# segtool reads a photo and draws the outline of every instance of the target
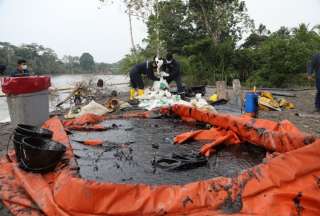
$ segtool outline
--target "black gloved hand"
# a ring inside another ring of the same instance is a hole
[[[6,69],[6,66],[5,65],[1,65],[0,63],[0,74],[3,74]]]

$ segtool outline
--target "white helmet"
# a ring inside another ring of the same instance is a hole
[[[162,59],[158,58],[158,55],[155,59],[156,64],[159,69],[163,64],[164,62]]]

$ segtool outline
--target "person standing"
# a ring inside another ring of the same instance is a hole
[[[311,80],[312,80],[312,76],[313,72],[315,72],[316,78],[316,85],[317,91],[315,101],[315,112],[320,113],[320,53],[317,53],[312,57],[311,62],[308,66],[308,79]]]
[[[165,70],[169,75],[170,76],[166,77],[165,78],[169,85],[172,81],[174,81],[176,82],[178,94],[182,94],[184,93],[184,89],[182,83],[181,74],[181,70],[180,63],[176,60],[174,59],[172,54],[170,53],[169,52],[166,56],[165,66]]]
[[[22,59],[17,61],[17,68],[13,71],[10,73],[11,78],[12,77],[18,77],[29,76],[30,74],[28,70],[27,63],[27,61]]]

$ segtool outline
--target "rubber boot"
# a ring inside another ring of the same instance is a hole
[[[144,90],[142,89],[138,89],[138,96],[143,96],[144,94]]]
[[[134,100],[135,98],[136,90],[133,88],[131,88],[130,91],[130,95],[129,100]]]

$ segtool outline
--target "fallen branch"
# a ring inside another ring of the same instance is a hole
[[[269,92],[273,95],[275,96],[279,96],[292,97],[296,97],[296,94],[291,93],[287,92],[278,91],[274,91],[270,90],[272,91],[267,91]],[[263,91],[258,91],[258,93],[260,93]]]
[[[320,114],[314,114],[300,113],[295,113],[296,116],[303,118],[307,118],[320,119]]]

